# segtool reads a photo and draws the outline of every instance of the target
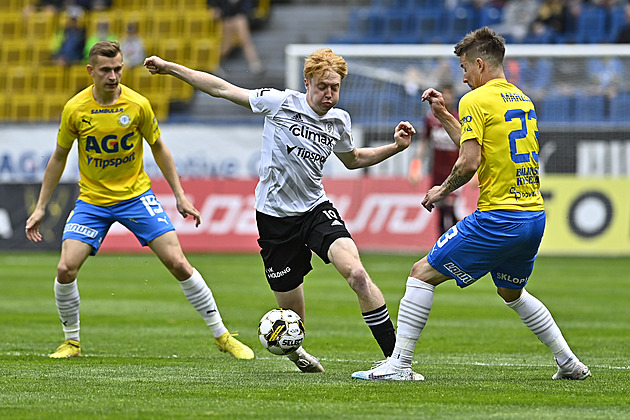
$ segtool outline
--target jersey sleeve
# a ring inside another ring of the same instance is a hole
[[[284,101],[287,95],[286,91],[281,91],[270,88],[260,88],[262,89],[251,90],[249,97],[250,105],[253,112],[262,114],[266,116],[276,114]]]
[[[345,111],[340,111],[340,119],[342,126],[340,132],[340,140],[334,145],[333,151],[337,153],[344,153],[349,152],[355,149],[352,133],[351,126],[351,119],[349,114]]]
[[[465,141],[473,139],[476,139],[480,145],[484,136],[485,118],[483,110],[479,103],[481,102],[474,99],[472,95],[469,93],[460,100],[459,108],[459,112],[461,128],[460,146]]]
[[[79,134],[76,128],[74,121],[75,120],[74,113],[75,108],[67,103],[64,107],[62,113],[61,123],[58,131],[57,140],[57,144],[62,147],[66,149],[70,149],[74,141],[78,138]]]
[[[154,144],[160,136],[161,134],[157,119],[153,111],[149,100],[145,98],[145,100],[141,101],[140,104],[142,111],[141,116],[141,120],[139,126],[140,132],[145,139],[149,144]]]

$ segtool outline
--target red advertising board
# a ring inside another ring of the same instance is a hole
[[[332,179],[325,182],[327,194],[344,219],[360,250],[421,252],[429,249],[438,237],[437,212],[428,213],[421,205],[421,201],[430,186],[425,179],[412,188],[405,178],[379,178],[364,177],[353,179]],[[184,189],[195,206],[201,211],[202,224],[196,228],[192,217],[185,219],[177,212],[175,200],[166,181],[154,181],[152,188],[174,224],[183,248],[187,252],[258,252],[254,204],[254,191],[257,180],[207,180],[182,181]],[[101,251],[139,251],[140,247],[135,237],[119,224],[114,224],[102,246]],[[461,217],[471,212],[476,206],[476,187],[468,187],[459,199],[458,213]]]

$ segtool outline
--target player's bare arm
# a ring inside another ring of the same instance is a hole
[[[461,125],[457,119],[448,111],[442,93],[432,88],[429,88],[422,93],[422,101],[427,101],[430,105],[432,113],[441,123],[453,142],[458,148],[460,147],[461,129]]]
[[[453,167],[451,174],[447,178],[440,186],[435,186],[430,189],[422,201],[422,205],[430,212],[436,203],[442,200],[452,192],[469,182],[474,176],[481,162],[481,147],[476,140],[467,140],[461,146],[458,159]]]
[[[415,128],[408,121],[402,121],[397,126],[394,133],[394,143],[378,147],[370,148],[355,148],[353,151],[345,153],[336,153],[337,157],[341,160],[348,169],[355,169],[368,167],[379,163],[409,147],[412,137],[416,132]]]
[[[27,221],[25,231],[27,239],[33,242],[40,242],[42,239],[39,228],[45,216],[45,211],[53,193],[57,186],[64,171],[70,149],[65,149],[57,144],[56,148],[47,164],[38,200],[35,209]]]
[[[169,74],[214,97],[223,98],[229,100],[234,103],[250,109],[249,98],[250,90],[236,86],[212,74],[191,69],[182,65],[164,60],[156,55],[145,59],[144,64],[151,74]]]
[[[199,210],[195,208],[186,196],[180,182],[172,156],[165,143],[160,136],[151,147],[154,158],[157,164],[172,190],[177,202],[177,208],[180,214],[185,218],[190,215],[194,217],[195,221],[195,226],[198,227],[201,223],[201,219]]]

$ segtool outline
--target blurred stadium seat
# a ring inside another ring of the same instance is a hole
[[[200,70],[213,71],[220,65],[220,40],[209,38],[199,38],[197,39],[193,39],[190,44],[190,54],[189,61],[190,67]]]
[[[608,117],[611,122],[628,122],[628,117],[630,114],[630,92],[625,92],[617,95],[611,98],[609,102],[609,108]]]
[[[15,65],[23,65],[28,63],[28,58],[29,50],[28,43],[21,39],[4,39],[0,41],[0,64],[6,68]]]
[[[62,94],[66,96],[66,101],[70,96],[67,80],[67,72],[63,71],[64,69],[57,66],[51,66],[39,66],[35,72],[34,79],[34,86],[35,90],[43,95],[55,95]]]
[[[92,84],[93,81],[87,72],[85,65],[74,65],[67,68],[67,79],[68,87],[71,97],[77,93]]]
[[[539,110],[537,113],[540,120],[557,123],[567,123],[572,121],[573,117],[573,102],[571,97],[567,95],[551,95],[539,101]]]
[[[574,41],[578,43],[600,43],[605,42],[609,39],[607,21],[608,15],[605,8],[598,6],[583,6],[581,13],[579,15],[575,24],[575,32]]]
[[[41,96],[39,94],[30,92],[32,93],[16,93],[11,95],[9,109],[9,120],[13,122],[36,122],[41,120],[40,103]]]
[[[0,13],[0,39],[5,40],[20,39],[23,34],[23,18],[20,12],[9,10],[2,10]]]
[[[51,13],[45,12],[38,12],[29,16],[29,17],[26,21],[26,37],[30,40],[42,40],[40,39],[50,40],[55,30],[57,23],[57,16]]]
[[[8,120],[9,119],[8,110],[8,100],[7,95],[0,91],[0,122],[3,122]]]
[[[423,9],[415,12],[416,29],[416,40],[420,43],[442,43],[447,42],[450,36],[446,21],[447,17],[447,12],[441,8],[431,8],[429,9]]]
[[[574,96],[575,105],[574,110],[574,120],[577,122],[584,122],[605,121],[606,96],[602,95],[578,94]]]
[[[47,94],[42,97],[41,102],[41,120],[48,122],[57,122],[61,120],[61,116],[63,108],[66,103],[70,97],[66,94]]]
[[[388,10],[383,14],[384,34],[385,42],[392,43],[413,43],[417,42],[416,31],[416,16],[412,13],[406,13],[395,10]]]

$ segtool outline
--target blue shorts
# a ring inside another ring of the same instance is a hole
[[[67,220],[61,241],[68,239],[75,239],[93,246],[92,256],[96,254],[111,225],[115,222],[119,222],[132,232],[143,246],[149,242],[165,233],[174,229],[170,219],[153,193],[151,189],[135,198],[110,206],[100,206],[87,203],[81,200],[77,200],[74,208]]]
[[[490,272],[497,287],[512,289],[522,289],[526,284],[532,272],[534,263],[544,231],[546,219],[545,211],[506,211],[502,210],[482,211],[477,210],[459,222],[440,237],[427,256],[427,260],[431,266],[444,275],[454,278],[459,286],[464,288]]]

